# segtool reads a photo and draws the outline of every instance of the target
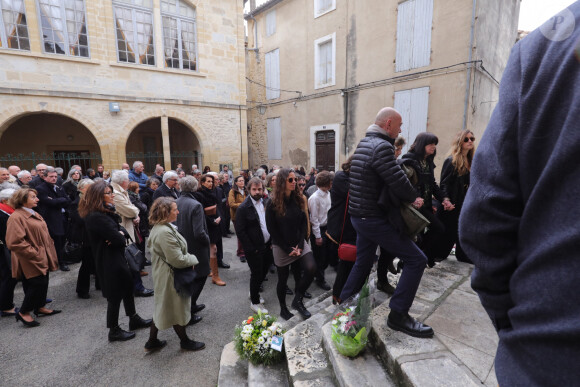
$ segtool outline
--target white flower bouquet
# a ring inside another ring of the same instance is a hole
[[[360,293],[342,303],[339,307],[339,312],[333,317],[332,326],[332,341],[340,354],[350,357],[356,357],[366,346],[368,342],[368,337],[371,327],[371,320],[372,300],[367,280]]]
[[[235,348],[240,357],[248,360],[254,364],[259,364],[270,365],[280,362],[283,358],[283,352],[275,350],[271,346],[273,336],[281,336],[284,332],[281,325],[276,322],[276,318],[266,314],[258,313],[243,321],[241,325],[235,327]]]

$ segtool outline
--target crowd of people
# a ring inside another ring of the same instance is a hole
[[[467,189],[475,139],[470,131],[459,132],[444,165],[439,186],[434,176],[437,137],[427,132],[418,135],[407,154],[398,159],[405,142],[395,127],[398,113],[391,109],[381,112],[354,153],[337,173],[312,169],[308,174],[302,167],[285,168],[261,166],[255,171],[243,170],[235,177],[227,165],[218,173],[205,166],[202,173],[195,164],[187,174],[181,164],[167,172],[159,164],[151,176],[145,174],[143,162],[139,161],[108,173],[101,165],[84,173],[77,164],[62,178],[63,171],[40,163],[32,172],[13,166],[0,169],[0,235],[2,244],[0,306],[2,316],[14,316],[27,327],[40,325],[33,315],[55,315],[62,311],[48,308],[49,271],[69,271],[69,264],[80,262],[76,290],[79,299],[90,299],[91,276],[95,275],[95,286],[107,300],[106,322],[109,341],[124,341],[135,337],[134,329],[150,327],[150,337],[145,346],[148,351],[161,348],[167,344],[157,338],[158,330],[173,327],[185,350],[202,350],[206,344],[189,339],[184,328],[202,320],[197,313],[206,307],[197,301],[209,277],[216,286],[226,286],[218,271],[231,267],[224,259],[222,239],[232,237],[231,223],[235,229],[238,259],[250,267],[249,289],[250,309],[256,312],[269,313],[260,292],[268,272],[277,273],[276,291],[282,319],[293,318],[292,308],[305,319],[312,316],[302,301],[313,296],[307,291],[313,283],[324,290],[332,289],[333,301],[338,304],[360,290],[374,263],[378,260],[378,289],[393,295],[389,326],[415,336],[429,337],[433,330],[411,319],[407,312],[426,264],[431,267],[447,256],[455,244],[458,260],[469,261],[458,244],[457,223]],[[414,240],[403,235],[398,212],[392,209],[402,202],[412,203],[432,224]],[[173,285],[173,272],[192,269],[196,275],[188,294],[179,293]],[[140,270],[131,270],[125,257],[126,246],[134,242],[146,258]],[[152,319],[142,318],[136,311],[134,297],[154,297],[155,312]],[[14,305],[14,287],[22,281],[25,297],[19,308]],[[145,265],[152,265],[154,289],[144,288]],[[121,301],[129,321],[129,331],[122,330],[118,323]],[[387,272],[403,272],[397,289],[388,283]],[[356,259],[341,252],[343,243],[356,247]],[[327,283],[325,272],[331,266],[337,273],[334,284]],[[294,296],[289,309],[285,301],[288,295]],[[287,284],[291,273],[294,280],[294,289]],[[401,258],[397,268],[393,263],[395,257]],[[381,235],[387,226],[389,237]]]

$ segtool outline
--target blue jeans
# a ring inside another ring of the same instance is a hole
[[[425,255],[409,237],[400,233],[390,224],[386,218],[365,218],[351,217],[352,224],[357,233],[357,259],[339,298],[344,300],[359,292],[371,271],[375,258],[376,249],[378,245],[394,256],[400,258],[404,263],[404,268],[394,294],[391,298],[389,305],[391,309],[401,313],[407,313],[413,302],[428,259]]]

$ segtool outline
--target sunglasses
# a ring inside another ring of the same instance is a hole
[[[297,178],[289,178],[286,180],[290,183],[292,183],[297,182]]]
[[[306,184],[297,184],[301,187],[305,187]]]
[[[464,140],[465,143],[469,142],[471,140],[473,142],[475,141],[475,137],[465,137]]]

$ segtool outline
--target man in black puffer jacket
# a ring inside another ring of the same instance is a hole
[[[343,301],[360,291],[371,270],[378,244],[389,253],[402,259],[405,264],[403,272],[389,306],[391,310],[387,322],[389,327],[416,337],[433,337],[433,330],[410,316],[408,312],[412,304],[428,259],[408,236],[402,232],[402,221],[400,213],[400,202],[412,203],[417,209],[423,205],[423,198],[416,197],[416,193],[405,174],[397,163],[394,154],[393,141],[401,133],[402,118],[394,108],[385,107],[379,111],[374,124],[367,129],[366,137],[362,139],[354,152],[350,172],[350,189],[349,212],[352,224],[357,233],[357,259],[340,296]],[[389,200],[383,201],[386,191]],[[379,206],[379,198],[383,205]]]

